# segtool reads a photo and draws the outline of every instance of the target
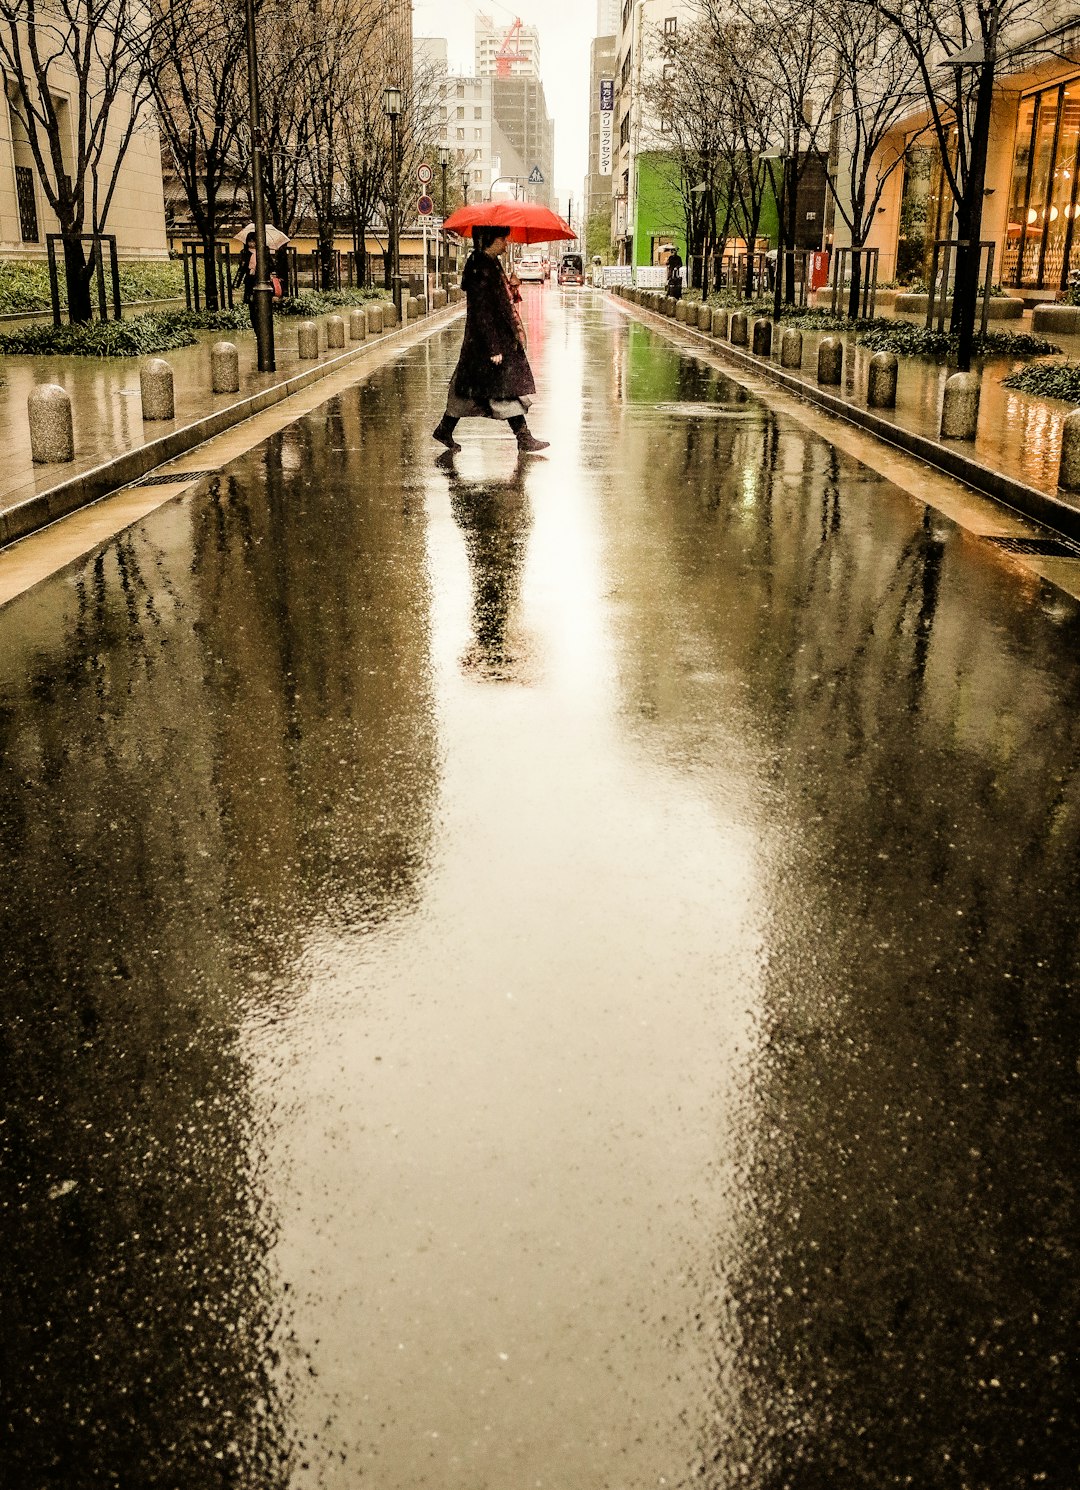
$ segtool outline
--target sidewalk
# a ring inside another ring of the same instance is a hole
[[[140,358],[10,357],[0,358],[0,438],[7,457],[0,475],[0,543],[10,541],[136,478],[156,465],[318,379],[380,342],[427,325],[433,329],[463,309],[453,305],[356,343],[348,341],[348,306],[319,317],[320,360],[300,361],[297,342],[300,319],[280,318],[275,321],[277,371],[259,374],[253,332],[199,332],[197,344],[164,353],[174,373],[176,416],[172,421],[144,422],[140,412]],[[31,454],[26,400],[34,385],[54,382],[68,390],[72,403],[76,458],[68,464],[34,465]],[[214,395],[210,390],[210,346],[227,339],[239,348],[240,392]],[[346,320],[345,349],[326,350],[326,321],[336,313]],[[138,454],[144,459],[124,462],[123,457]]]
[[[630,301],[628,307],[662,329],[701,339],[731,361],[776,381],[885,438],[894,430],[899,444],[998,499],[1020,506],[1026,489],[1046,500],[1033,499],[1020,509],[1046,523],[1059,522],[1075,510],[1078,518],[1069,527],[1080,530],[1080,508],[1058,491],[1062,422],[1073,406],[1002,387],[1003,379],[1017,368],[1043,359],[981,358],[982,390],[977,436],[975,442],[939,441],[940,413],[945,380],[954,369],[925,357],[900,356],[896,410],[867,411],[865,390],[871,349],[858,344],[856,332],[803,331],[803,362],[798,372],[779,369],[779,345],[784,323],[774,330],[773,354],[768,361],[694,327],[675,322],[654,310],[654,301],[641,306]],[[844,343],[844,388],[820,390],[815,374],[818,344],[824,335],[839,335]],[[1080,357],[1080,336],[1056,336],[1052,339],[1069,359]],[[957,469],[965,465],[1002,477],[995,492],[992,481],[982,482],[977,471]],[[1007,323],[1003,329],[1022,331],[1030,330],[1029,312],[1022,320]],[[921,325],[923,317],[904,315],[894,318]]]

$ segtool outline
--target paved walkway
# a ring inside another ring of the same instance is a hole
[[[224,409],[313,365],[299,360],[297,346],[298,318],[281,318],[275,321],[277,371],[271,375],[257,372],[255,340],[252,331],[198,332],[198,343],[163,354],[175,372],[176,420],[148,422],[142,420],[139,385],[141,358],[0,357],[0,440],[6,453],[0,475],[0,511],[217,410]],[[67,389],[72,401],[76,448],[76,461],[65,465],[35,466],[32,460],[26,409],[28,392],[38,383],[55,382]],[[209,348],[223,338],[239,348],[241,386],[239,393],[215,395],[210,391]],[[348,307],[318,317],[322,360],[328,360],[325,325],[332,313],[348,317]],[[346,349],[356,345],[346,339]]]

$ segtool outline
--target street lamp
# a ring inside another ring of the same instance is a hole
[[[441,174],[441,216],[444,223],[447,216],[447,179],[448,169],[451,162],[451,153],[448,147],[444,145],[439,147],[438,162]],[[445,228],[441,228],[441,247],[442,275],[445,289],[448,280],[449,272],[449,247],[446,235]]]
[[[391,287],[393,300],[400,317],[401,309],[400,266],[399,253],[399,172],[397,128],[402,109],[402,93],[399,87],[390,84],[384,90],[384,113],[391,123],[391,195],[389,228]],[[253,0],[246,0],[249,6],[253,4]]]
[[[248,68],[251,145],[252,202],[255,237],[256,272],[252,296],[252,321],[257,343],[257,364],[259,372],[273,372],[275,368],[273,317],[273,290],[271,285],[262,178],[262,131],[257,66],[257,52],[255,26],[255,0],[246,0],[245,13]]]

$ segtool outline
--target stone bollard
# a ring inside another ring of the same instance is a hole
[[[454,286],[449,291],[449,303],[455,305],[461,302],[464,297],[464,293],[460,286]]]
[[[817,377],[818,384],[838,386],[842,383],[843,361],[843,342],[837,336],[824,336],[818,346]]]
[[[447,304],[447,295],[445,291],[441,289],[436,289],[432,295],[432,310],[437,311],[443,309]]]
[[[768,318],[758,318],[753,323],[752,346],[753,354],[762,357],[771,357],[773,323]]]
[[[717,308],[712,311],[711,326],[711,332],[714,337],[726,337],[728,333],[729,313],[727,309]]]
[[[235,345],[227,341],[220,341],[213,344],[210,355],[212,390],[214,394],[238,392],[240,387],[238,350]]]
[[[1059,488],[1069,492],[1080,492],[1080,410],[1075,410],[1064,418],[1062,426],[1062,438],[1059,477]]]
[[[318,326],[312,321],[306,320],[301,322],[298,331],[298,347],[299,357],[304,360],[316,360],[319,356],[319,341]]]
[[[677,322],[685,324],[687,320],[689,306],[686,301],[679,299],[675,304],[675,318]]]
[[[172,369],[168,362],[161,358],[151,358],[140,367],[140,384],[143,421],[170,420],[175,417],[174,382]]]
[[[369,304],[365,309],[367,328],[369,334],[381,334],[385,325],[384,308],[383,304]]]
[[[732,345],[745,347],[748,343],[748,318],[745,312],[737,311],[731,314],[729,322],[729,337]]]
[[[343,318],[337,314],[328,318],[326,325],[327,347],[331,349],[336,348],[343,348],[345,344],[345,326]]]
[[[870,408],[890,409],[895,407],[896,401],[898,370],[898,359],[896,354],[880,351],[872,356],[869,363],[867,399]]]
[[[426,313],[426,301],[424,297],[410,296],[407,305],[407,316],[410,320],[420,318],[422,314]]]
[[[712,309],[707,303],[703,302],[698,306],[697,323],[699,329],[707,331],[711,331],[712,315]]]
[[[782,368],[791,369],[801,369],[803,350],[803,335],[801,331],[792,327],[784,328],[781,338],[780,353],[780,364]]]
[[[956,372],[946,380],[943,400],[940,433],[943,439],[974,440],[976,436],[981,388],[979,375],[971,372]]]
[[[44,384],[34,387],[28,397],[28,414],[33,462],[43,464],[69,462],[74,459],[74,443],[71,404],[69,396],[64,388],[55,384]]]
[[[349,337],[351,341],[363,341],[367,334],[367,318],[363,307],[357,307],[350,311],[348,323]]]
[[[401,308],[393,301],[383,303],[384,327],[388,329],[395,325],[399,324],[402,319],[402,308],[407,307],[408,297],[408,292],[404,290],[401,293]]]

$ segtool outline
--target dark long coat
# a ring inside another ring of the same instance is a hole
[[[468,304],[462,349],[451,383],[451,390],[461,400],[474,402],[482,407],[492,401],[507,402],[535,394],[535,382],[526,354],[519,341],[519,324],[510,296],[506,277],[498,259],[487,254],[474,252],[467,261],[461,280]],[[490,359],[495,354],[502,354],[502,364],[493,364]]]

